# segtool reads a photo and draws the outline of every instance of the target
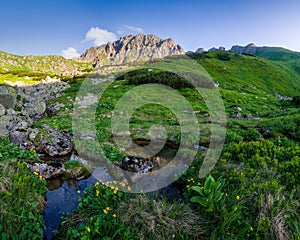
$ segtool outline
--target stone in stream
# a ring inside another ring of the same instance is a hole
[[[27,167],[30,168],[31,172],[36,172],[40,175],[45,179],[48,179],[56,177],[61,175],[65,173],[66,170],[64,164],[62,163],[48,163],[50,164],[44,163],[36,163],[32,164],[27,164]]]
[[[42,126],[42,130],[38,133],[36,139],[34,139],[39,141],[34,144],[38,144],[38,148],[49,155],[50,156],[61,156],[66,155],[72,152],[73,148],[73,144],[72,144],[70,136],[69,136],[65,133],[61,132],[56,129],[45,124],[43,125]]]

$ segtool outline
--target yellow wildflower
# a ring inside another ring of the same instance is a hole
[[[86,230],[89,232],[92,230],[88,227],[86,227]]]
[[[38,172],[34,172],[33,174],[37,176],[39,175]]]
[[[240,200],[240,196],[236,196],[236,199],[239,200]]]
[[[77,193],[80,194],[80,190],[78,190]]]
[[[103,210],[104,214],[107,214],[109,212],[105,209]]]
[[[117,194],[118,191],[116,190],[115,189],[113,193],[116,194]]]
[[[98,198],[100,191],[99,190],[96,190],[96,195]]]
[[[99,182],[96,182],[95,185],[95,187],[99,185]]]
[[[110,207],[107,207],[106,210],[109,211],[110,209]]]
[[[250,231],[253,231],[253,229],[251,225],[250,227]]]
[[[128,187],[128,191],[131,191],[131,187],[129,185]]]
[[[111,188],[113,191],[115,187],[113,186],[111,186]]]
[[[225,193],[225,196],[228,197],[228,195],[229,194]]]
[[[40,180],[43,180],[43,176],[41,174],[39,177]]]
[[[115,218],[116,218],[116,214],[111,215]]]
[[[114,180],[113,183],[116,184],[118,183]]]

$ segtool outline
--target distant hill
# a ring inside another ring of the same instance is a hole
[[[246,46],[239,46],[237,45],[232,47],[229,51],[232,52],[239,54],[248,54],[253,55],[267,59],[272,61],[276,61],[284,63],[289,65],[296,71],[300,74],[300,52],[295,52],[284,48],[278,47],[269,47],[265,46],[261,47],[258,47],[253,44],[249,44]]]
[[[11,73],[17,75],[25,75],[30,73],[32,75],[33,73],[38,74],[44,74],[60,76],[70,76],[79,75],[92,68],[92,65],[88,63],[77,62],[73,60],[69,59],[65,59],[64,57],[60,56],[21,56],[15,55],[0,51],[0,71],[2,74]]]
[[[116,41],[107,43],[100,46],[91,47],[83,54],[78,58],[76,60],[84,62],[92,62],[94,67],[101,67],[107,65],[114,65],[130,63],[150,60],[162,58],[172,55],[180,55],[185,54],[184,50],[181,46],[177,45],[173,39],[162,39],[156,36],[151,34],[147,35],[141,34],[136,35],[130,35],[123,37]]]
[[[237,91],[241,93],[253,93],[261,95],[274,94],[278,93],[282,95],[290,96],[299,95],[300,89],[300,75],[291,65],[258,57],[245,55],[241,55],[229,52],[219,51],[209,52],[198,54],[191,54],[190,56],[198,61],[208,72],[212,77],[214,82],[219,82],[221,88],[229,90]]]

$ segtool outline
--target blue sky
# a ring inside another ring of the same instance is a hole
[[[228,49],[234,44],[245,45],[253,41],[256,45],[281,46],[300,52],[300,1],[296,0],[239,0],[181,0],[175,0],[169,1],[165,0],[139,1],[135,0],[123,1],[116,0],[112,1],[88,0],[12,0],[1,2],[0,27],[0,50],[20,55],[31,54],[35,55],[54,54],[62,54],[62,50],[68,50],[65,54],[82,53],[89,47],[96,43],[101,43],[106,40],[112,40],[129,33],[151,33],[163,38],[171,37],[186,50],[196,50],[199,46],[207,49],[212,47],[224,46]]]

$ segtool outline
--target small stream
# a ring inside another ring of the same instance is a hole
[[[61,222],[61,217],[64,217],[76,210],[78,206],[78,199],[82,196],[83,192],[87,187],[92,185],[100,179],[105,182],[112,180],[106,168],[96,167],[89,178],[80,181],[76,180],[65,179],[64,177],[54,178],[47,181],[48,192],[46,194],[46,203],[44,217],[44,221],[46,228],[44,232],[44,239],[49,240],[53,239],[55,233],[58,229]],[[155,198],[164,196],[168,200],[172,201],[174,199],[179,197],[180,193],[179,187],[174,184],[168,186],[155,192],[149,193],[149,195]],[[166,154],[170,160],[176,154],[176,150],[168,148],[161,151],[162,156],[166,157]]]
[[[46,197],[46,204],[44,216],[44,221],[46,228],[44,232],[44,239],[50,240],[54,237],[54,232],[58,229],[61,222],[61,217],[67,216],[67,214],[72,212],[77,209],[78,205],[78,200],[82,195],[83,191],[89,186],[94,184],[99,179],[103,179],[103,181],[107,181],[111,180],[105,168],[95,168],[93,173],[88,179],[77,181],[79,180],[69,180],[62,178],[56,178],[49,180],[47,184],[48,190]],[[80,191],[80,193],[77,192]]]

